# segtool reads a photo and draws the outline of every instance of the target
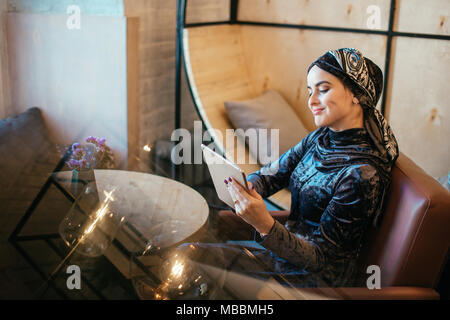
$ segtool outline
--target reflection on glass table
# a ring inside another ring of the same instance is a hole
[[[96,210],[91,210],[90,218],[83,213],[83,209],[93,199],[80,197],[69,213],[63,220],[60,226],[60,230],[66,243],[87,255],[97,248],[90,239],[91,235],[97,233],[97,239],[103,242],[111,240],[120,223],[121,227],[113,241],[114,246],[109,247],[104,254],[126,279],[133,278],[128,267],[131,254],[141,239],[152,242],[154,249],[163,250],[183,241],[201,230],[208,218],[209,211],[207,203],[199,193],[185,185],[167,178],[143,173],[117,170],[95,170],[95,183],[88,185],[85,190],[97,189],[99,205],[95,206]],[[53,178],[66,188],[70,189],[70,172],[59,172]],[[109,237],[104,233],[110,233]]]
[[[159,176],[145,173],[116,170],[94,170],[92,175],[80,175],[78,183],[74,187],[71,170],[55,172],[51,177],[52,183],[43,195],[31,214],[21,221],[11,242],[16,249],[28,262],[40,277],[41,281],[35,280],[32,290],[33,297],[42,298],[109,298],[108,293],[99,292],[85,276],[98,266],[94,274],[102,274],[101,278],[122,293],[111,298],[137,298],[134,288],[130,294],[131,287],[129,264],[131,251],[135,246],[135,237],[144,237],[158,243],[164,250],[204,231],[209,213],[208,205],[202,196],[190,187],[176,181]],[[73,264],[80,264],[81,274],[87,293],[68,290],[65,282],[67,278],[66,267]]]

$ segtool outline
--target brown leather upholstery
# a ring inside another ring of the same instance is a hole
[[[450,247],[450,192],[440,185],[438,181],[428,175],[410,159],[401,153],[392,171],[392,184],[385,203],[385,211],[378,228],[372,228],[365,248],[362,266],[364,270],[371,264],[381,266],[381,287],[396,286],[413,286],[429,288],[436,287]]]
[[[439,294],[431,288],[409,287],[386,287],[379,290],[372,290],[362,287],[349,287],[347,288],[305,288],[300,290],[304,294],[306,293],[315,294],[328,299],[351,300],[435,300],[439,299]]]
[[[401,153],[392,171],[392,183],[386,197],[384,212],[377,227],[371,227],[360,260],[361,272],[361,288],[341,288],[342,292],[340,298],[361,299],[415,299],[437,299],[438,295],[435,290],[448,255],[450,246],[450,192],[440,185],[438,181],[428,175],[410,159]],[[367,290],[365,281],[369,275],[365,273],[368,265],[379,265],[381,273],[381,290]],[[236,224],[232,229],[237,231],[240,218],[229,211],[219,213],[222,218],[235,220]],[[289,213],[288,211],[271,212],[281,222],[285,221]],[[252,226],[246,225],[246,235],[250,230]]]

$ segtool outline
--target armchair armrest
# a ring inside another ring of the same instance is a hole
[[[318,296],[326,299],[357,300],[438,300],[440,297],[438,293],[432,288],[415,287],[386,287],[379,289],[370,289],[362,287],[343,287],[339,288],[310,288],[298,289],[303,292]]]

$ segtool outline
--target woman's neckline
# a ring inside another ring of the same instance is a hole
[[[328,127],[329,136],[331,140],[338,141],[346,140],[347,139],[352,138],[356,138],[360,137],[361,138],[365,138],[367,135],[367,131],[364,127],[352,128],[339,131],[335,131],[332,129]]]

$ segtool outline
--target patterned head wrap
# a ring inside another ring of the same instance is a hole
[[[376,105],[381,95],[383,87],[383,77],[382,72],[378,66],[369,59],[363,56],[357,49],[351,48],[343,48],[336,50],[330,50],[311,64],[307,72],[315,65],[339,78],[353,93],[358,99],[360,104],[363,108],[364,114],[364,125],[378,150],[385,160],[385,165],[391,167],[397,158],[399,153],[397,141],[390,127],[381,113],[376,109]]]

